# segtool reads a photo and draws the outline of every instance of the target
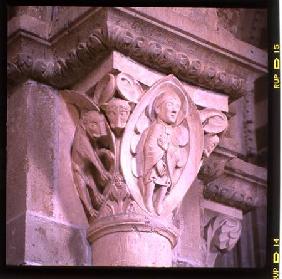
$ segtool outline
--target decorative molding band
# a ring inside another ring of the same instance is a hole
[[[215,201],[229,206],[238,208],[246,212],[252,210],[253,208],[266,205],[266,188],[258,186],[253,183],[247,182],[246,183],[241,179],[225,175],[222,176],[209,183],[205,185],[204,190],[204,198]]]
[[[175,247],[179,234],[178,230],[170,224],[166,223],[162,223],[158,220],[147,216],[132,214],[122,214],[118,216],[120,217],[103,218],[90,224],[90,226],[87,233],[89,242],[92,243],[105,235],[114,233],[115,232],[132,232],[132,231],[153,233],[152,232],[159,234],[168,239],[172,246]]]
[[[221,63],[222,58],[222,54],[200,47],[199,55],[195,52],[196,44],[188,39],[184,40],[177,35],[169,33],[169,38],[174,36],[180,40],[179,48],[183,50],[177,50],[169,43],[164,43],[155,36],[163,31],[166,36],[167,30],[159,30],[154,25],[144,22],[144,29],[142,34],[134,29],[134,21],[126,19],[124,24],[119,25],[114,23],[114,16],[108,16],[107,28],[96,30],[90,35],[86,41],[78,44],[77,48],[72,50],[63,58],[52,61],[35,57],[28,53],[19,53],[14,61],[8,61],[8,82],[13,84],[18,82],[25,78],[30,78],[53,86],[60,89],[68,87],[77,81],[82,75],[86,73],[94,67],[98,59],[102,59],[109,51],[115,49],[125,54],[142,63],[166,73],[171,73],[183,80],[209,89],[225,93],[232,98],[237,98],[245,93],[247,86],[247,82],[243,77],[224,70],[230,68],[226,63],[227,57],[224,58],[225,63]],[[209,63],[204,57],[213,56],[213,61],[218,60],[216,64],[213,62]],[[194,47],[194,54],[188,55],[192,52],[186,50]],[[154,37],[149,33],[151,27]],[[131,25],[133,26],[125,27],[121,25]]]
[[[237,158],[232,159],[225,156],[220,156],[213,154],[205,163],[202,168],[199,177],[205,183],[203,195],[206,199],[218,202],[230,206],[238,208],[246,212],[255,207],[266,205],[267,177],[267,173],[265,169],[243,161]]]
[[[177,51],[172,47],[152,39],[144,35],[142,37],[131,29],[127,29],[117,25],[113,26],[109,25],[109,43],[113,49],[114,48],[126,55],[133,58],[138,61],[165,73],[171,73],[183,80],[212,90],[223,92],[235,99],[243,95],[247,87],[246,80],[240,77],[222,70],[217,67],[210,65],[203,60],[194,58],[185,52]]]
[[[244,129],[245,141],[247,153],[247,156],[254,155],[256,152],[257,147],[256,146],[256,140],[255,125],[254,121],[255,117],[254,96],[254,90],[247,90],[244,96],[244,123],[243,121]]]
[[[60,89],[69,86],[74,83],[84,74],[88,71],[93,68],[93,65],[106,54],[108,49],[105,43],[105,37],[101,29],[97,29],[89,36],[87,42],[79,43],[78,47],[70,51],[65,58],[60,58],[54,61],[38,58],[26,53],[19,53],[14,61],[8,61],[7,66],[7,70],[8,82],[11,84],[15,84],[24,79],[30,78],[53,86]]]

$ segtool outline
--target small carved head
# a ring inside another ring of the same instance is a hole
[[[101,105],[101,109],[106,112],[105,113],[109,121],[110,125],[112,129],[117,129],[115,128],[121,129],[125,128],[125,126],[129,117],[131,110],[131,102],[116,98],[113,98],[106,104]]]
[[[177,94],[172,91],[168,91],[161,94],[156,98],[153,107],[155,113],[158,119],[159,119],[170,125],[176,123],[179,112],[181,108],[181,102],[180,98]]]
[[[82,125],[85,129],[88,134],[91,138],[99,138],[107,135],[105,120],[104,116],[100,113],[97,111],[88,111],[82,115],[81,121]]]

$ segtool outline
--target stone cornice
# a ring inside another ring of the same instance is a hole
[[[63,57],[51,61],[34,57],[29,53],[22,53],[18,54],[16,59],[11,59],[8,63],[8,83],[17,83],[23,78],[31,78],[51,85],[57,88],[64,88],[68,87],[77,81],[83,73],[89,72],[104,55],[115,49],[127,55],[140,62],[165,73],[172,73],[179,78],[190,83],[227,94],[234,100],[245,93],[249,86],[249,82],[246,77],[249,77],[251,72],[256,76],[260,71],[257,69],[250,70],[250,66],[246,67],[228,57],[222,53],[198,44],[193,38],[182,34],[174,33],[169,30],[162,28],[152,21],[148,22],[146,19],[133,17],[126,9],[120,10],[117,8],[105,8],[107,11],[106,22],[102,22],[98,30],[93,31],[90,36],[78,44],[76,48],[71,50]],[[78,30],[80,27],[80,23],[71,23]],[[88,16],[91,17],[91,11],[87,10]],[[51,32],[53,38],[57,35]],[[63,40],[67,39],[66,33]],[[80,17],[79,22],[83,21]]]
[[[230,206],[238,208],[246,212],[255,207],[265,206],[266,204],[267,182],[266,171],[265,169],[243,161],[237,158],[234,158],[226,163],[224,170],[220,175],[204,185],[204,198],[211,200]]]
[[[252,209],[252,208],[266,205],[267,181],[267,173],[266,169],[244,161],[229,154],[216,152],[206,161],[205,161],[198,177],[204,182],[204,190],[203,194],[206,199],[221,203],[229,206],[238,208],[246,212]]]
[[[101,30],[95,30],[88,38],[87,42],[79,44],[77,48],[70,51],[65,58],[60,58],[53,61],[38,58],[26,53],[19,53],[13,62],[8,61],[7,68],[8,82],[12,83],[17,83],[26,78],[30,78],[53,86],[57,88],[65,88],[76,82],[81,76],[91,69],[92,69],[94,64],[109,50],[105,43]]]
[[[164,28],[166,27],[174,32],[184,35],[187,35],[199,43],[211,49],[213,48],[217,51],[231,58],[242,62],[243,63],[248,63],[255,67],[266,70],[267,66],[267,53],[264,51],[236,38],[229,32],[225,32],[215,25],[219,25],[217,17],[211,16],[216,10],[223,10],[213,8],[208,10],[207,20],[212,20],[213,22],[209,24],[199,18],[197,13],[191,12],[194,8],[187,8],[185,13],[182,8],[162,7],[160,11],[160,7],[129,7],[127,8],[117,8],[117,9],[130,13],[136,17],[138,16],[153,22],[153,24],[159,23]],[[203,7],[196,10],[205,10]],[[165,14],[170,13],[169,17]]]

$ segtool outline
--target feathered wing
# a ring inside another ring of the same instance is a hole
[[[134,144],[135,148],[131,148],[132,152],[131,152],[133,157],[132,164],[132,172],[134,176],[138,179],[138,184],[141,194],[145,193],[144,192],[143,178],[144,176],[144,148],[147,136],[149,130],[148,128],[151,122],[147,115],[145,111],[143,111],[135,125],[133,138],[132,136],[131,141],[131,146],[134,140]]]

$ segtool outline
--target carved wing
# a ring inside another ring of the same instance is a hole
[[[143,185],[142,180],[144,164],[144,145],[148,129],[154,120],[154,115],[152,112],[152,106],[156,97],[168,90],[172,90],[178,94],[182,100],[183,107],[178,116],[177,125],[178,132],[173,140],[175,145],[180,146],[180,157],[184,160],[177,162],[179,165],[179,171],[175,178],[175,185],[167,196],[164,201],[164,206],[163,214],[170,214],[178,205],[194,180],[199,170],[201,158],[203,150],[203,137],[204,133],[201,123],[199,114],[189,95],[187,93],[180,82],[172,74],[157,82],[143,95],[129,119],[124,134],[121,145],[121,167],[125,180],[132,195],[141,208],[146,210],[143,200]]]

